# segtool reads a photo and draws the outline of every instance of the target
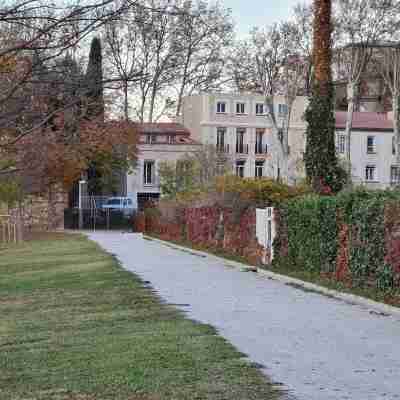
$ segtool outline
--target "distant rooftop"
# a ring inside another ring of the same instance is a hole
[[[393,121],[389,118],[387,113],[369,112],[355,112],[353,115],[353,122],[352,129],[357,130],[393,130]],[[336,112],[336,123],[335,125],[337,129],[345,129],[347,112]]]
[[[173,134],[177,135],[190,136],[190,131],[185,127],[182,124],[170,122],[165,122],[161,123],[139,123],[135,124],[135,125],[140,134]]]
[[[200,143],[194,140],[190,136],[190,131],[185,127],[181,124],[173,122],[165,122],[161,123],[134,123],[139,135],[155,135],[156,137],[169,136],[174,136],[173,142],[168,142],[168,144],[173,144],[177,145],[181,144],[200,145]],[[138,139],[140,144],[147,144],[146,140],[142,137]],[[161,144],[165,142],[159,142],[157,138],[153,144]]]

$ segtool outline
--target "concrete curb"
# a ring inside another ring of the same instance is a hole
[[[290,277],[260,268],[227,259],[202,251],[196,250],[170,242],[161,240],[144,234],[143,239],[154,241],[169,247],[189,253],[204,258],[213,259],[223,263],[223,264],[237,268],[243,271],[251,271],[256,272],[260,275],[273,280],[278,281],[287,285],[291,285],[323,295],[328,296],[353,305],[357,305],[369,310],[373,314],[384,316],[391,316],[400,317],[400,308],[395,307],[359,296],[353,294],[341,292],[333,289],[329,289],[310,282],[303,281],[299,279]]]

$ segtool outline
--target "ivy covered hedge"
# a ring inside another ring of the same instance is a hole
[[[400,193],[396,191],[373,191],[360,190],[346,193],[333,197],[310,195],[286,201],[280,208],[278,235],[274,244],[276,257],[274,267],[285,265],[286,268],[327,276],[342,280],[354,287],[373,287],[384,292],[389,292],[400,286],[400,239],[396,239],[400,234]],[[339,267],[344,265],[344,269],[339,272]]]

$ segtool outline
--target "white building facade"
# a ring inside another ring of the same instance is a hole
[[[160,163],[166,161],[171,162],[175,162],[201,149],[201,144],[193,140],[190,136],[190,131],[181,125],[174,123],[144,123],[142,124],[135,124],[138,134],[138,155],[137,166],[135,170],[127,176],[126,188],[127,196],[136,200],[139,208],[141,208],[145,202],[152,199],[155,200],[160,197],[160,182],[158,170]]]
[[[237,94],[205,93],[184,98],[181,123],[189,129],[194,139],[204,144],[211,144],[216,146],[218,151],[226,153],[233,157],[236,175],[246,177],[258,177],[267,176],[276,178],[280,176],[279,165],[273,162],[276,142],[272,136],[272,127],[266,112],[264,99],[263,95],[247,94]],[[306,97],[297,97],[292,109],[289,127],[289,146],[291,150],[290,160],[291,170],[295,180],[305,174],[301,169],[302,152],[304,147],[304,138],[305,124],[303,117],[307,104]],[[283,127],[283,122],[286,118],[287,108],[283,97],[276,97],[275,103],[278,125]]]
[[[382,189],[398,185],[400,184],[400,164],[397,163],[396,150],[393,129],[392,113],[360,112],[355,112],[353,118],[353,126],[351,136],[351,147],[350,151],[352,174],[352,181],[356,184],[363,185],[371,189]],[[336,112],[336,146],[338,155],[345,160],[348,143],[348,139],[345,133],[346,112]]]

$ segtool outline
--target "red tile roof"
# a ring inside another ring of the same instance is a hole
[[[355,112],[353,115],[353,124],[352,129],[357,130],[393,130],[393,120],[389,119],[387,113],[367,112]],[[336,125],[335,123],[337,129],[344,129],[346,125],[346,112],[336,112]]]
[[[165,122],[167,123],[139,123],[135,124],[136,127],[141,134],[174,134],[179,135],[190,136],[190,131],[185,127],[181,124],[177,123],[171,123]]]

